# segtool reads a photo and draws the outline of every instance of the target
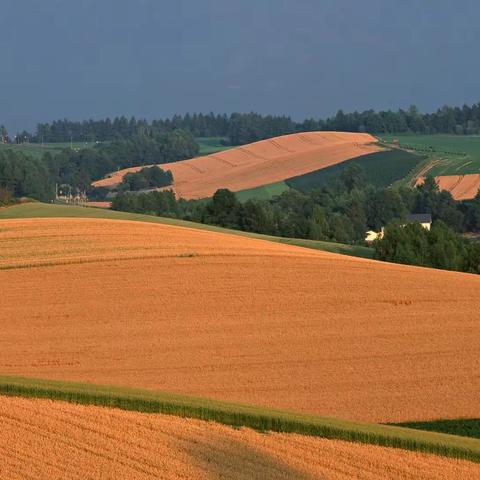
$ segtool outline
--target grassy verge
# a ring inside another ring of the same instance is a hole
[[[0,219],[31,218],[50,218],[55,217],[70,218],[101,218],[123,220],[138,221],[171,225],[232,234],[265,240],[291,245],[364,258],[373,258],[373,249],[361,246],[354,246],[330,242],[279,237],[227,229],[210,225],[202,224],[169,218],[123,212],[97,208],[92,208],[64,205],[48,204],[33,202],[14,206],[0,210]]]
[[[202,155],[207,155],[220,152],[234,147],[227,145],[224,143],[226,139],[223,137],[199,137],[195,139],[199,145],[199,155],[204,156]]]
[[[399,448],[480,462],[480,440],[438,433],[413,430],[400,427],[354,422],[278,410],[153,391],[76,383],[2,376],[0,380],[0,394],[33,398],[43,398],[81,404],[103,406],[147,413],[159,413],[216,422],[235,427],[243,426],[262,431],[270,431],[301,434],[368,444]]]
[[[437,432],[460,436],[476,438],[480,439],[480,418],[475,419],[457,419],[439,420],[423,422],[408,422],[396,424],[391,424],[394,425],[409,428],[421,430]]]

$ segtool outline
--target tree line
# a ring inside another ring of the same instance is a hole
[[[378,259],[401,263],[480,273],[480,255],[479,244],[468,241],[459,234],[465,231],[480,232],[480,194],[474,200],[459,202],[455,201],[447,191],[440,191],[432,177],[426,180],[425,184],[414,189],[406,188],[375,188],[366,181],[359,166],[355,165],[344,170],[338,178],[327,186],[304,193],[291,189],[270,200],[249,200],[243,203],[238,200],[235,194],[227,189],[219,189],[210,200],[190,200],[176,199],[173,191],[153,192],[144,194],[122,193],[113,199],[112,208],[116,210],[177,218],[251,232],[287,237],[329,241],[358,245],[363,243],[367,229],[379,230],[386,226],[384,238],[375,244],[376,255]],[[431,213],[434,225],[430,233],[418,224],[409,224],[406,217],[410,213]]]
[[[378,111],[370,110],[346,113],[341,110],[334,116],[325,119],[311,118],[296,122],[290,116],[261,115],[257,113],[207,114],[198,113],[179,115],[166,119],[157,119],[150,122],[144,119],[128,118],[124,116],[97,120],[90,119],[82,121],[58,120],[48,123],[39,123],[34,133],[23,131],[10,138],[5,128],[0,127],[1,138],[7,141],[28,142],[82,142],[111,141],[130,138],[138,135],[153,136],[180,129],[188,132],[195,137],[224,137],[229,145],[238,145],[285,134],[306,131],[341,131],[364,132],[376,134],[409,132],[427,134],[443,133],[452,134],[480,134],[480,103],[459,107],[444,106],[431,113],[421,113],[415,105],[407,109]]]
[[[226,189],[218,190],[210,200],[176,200],[171,192],[155,192],[139,195],[125,193],[117,196],[113,201],[112,209],[172,217],[236,229],[279,236],[331,241],[352,244],[363,244],[366,231],[370,229],[377,231],[394,221],[404,221],[409,213],[430,213],[434,222],[441,221],[456,233],[480,231],[480,195],[471,201],[456,202],[448,191],[440,191],[433,178],[428,177],[424,184],[414,189],[405,187],[395,188],[376,188],[368,183],[359,165],[352,165],[341,172],[337,179],[318,189],[304,192],[291,189],[269,200],[252,199],[243,203],[238,200],[235,194]],[[173,196],[173,201],[165,202],[165,197]],[[165,205],[169,206],[167,210],[163,209]]]

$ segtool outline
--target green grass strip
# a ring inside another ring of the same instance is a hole
[[[216,422],[235,427],[247,427],[257,430],[300,434],[403,449],[468,460],[480,463],[480,440],[433,432],[427,432],[386,425],[362,423],[246,405],[201,398],[147,390],[17,377],[0,376],[0,394],[6,395],[57,400],[80,404],[101,406],[148,413],[159,413]]]

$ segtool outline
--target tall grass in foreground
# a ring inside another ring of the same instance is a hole
[[[0,377],[0,394],[6,395],[57,400],[89,405],[103,406],[148,413],[159,413],[216,422],[235,427],[245,426],[256,430],[292,433],[403,449],[468,460],[480,463],[480,440],[438,433],[413,430],[392,426],[354,422],[259,407],[146,390],[32,379],[16,377]]]

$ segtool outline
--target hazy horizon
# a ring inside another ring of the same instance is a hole
[[[309,117],[322,118],[336,114],[337,110],[396,109],[415,104],[422,111],[432,111],[446,104],[461,106],[479,101],[477,82],[480,66],[474,61],[479,30],[480,4],[471,0],[459,4],[452,0],[419,2],[407,0],[400,5],[392,0],[323,0],[278,1],[182,0],[171,2],[112,0],[69,2],[57,0],[4,0],[0,22],[0,40],[3,46],[0,67],[0,122],[12,132],[25,128],[32,130],[37,123],[63,118],[76,120],[121,116],[152,119],[190,112],[223,113],[256,111],[263,114],[284,114],[298,120]]]

